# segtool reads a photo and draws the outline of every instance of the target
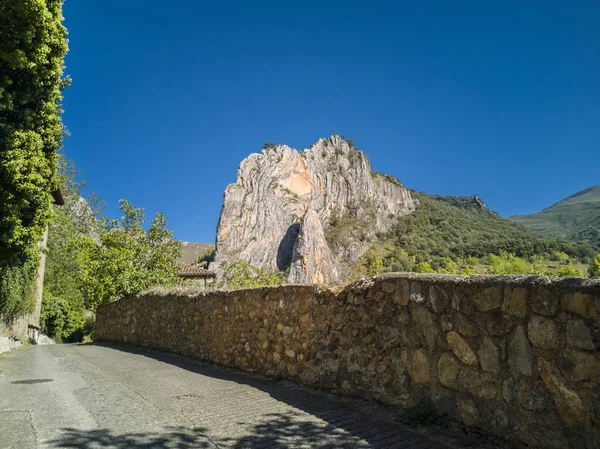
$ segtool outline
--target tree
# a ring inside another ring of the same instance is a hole
[[[126,200],[120,200],[120,210],[125,215],[119,220],[105,219],[97,241],[89,236],[84,238],[82,258],[81,286],[87,308],[95,309],[98,305],[115,300],[121,297],[135,294],[152,286],[173,284],[177,281],[175,261],[180,252],[181,242],[172,239],[172,232],[166,229],[167,220],[164,214],[159,212],[151,222],[147,231],[144,230],[144,209],[136,208]]]
[[[63,77],[65,55],[67,51],[66,30],[62,24],[62,0],[3,0],[0,4],[0,102],[0,279],[0,314],[7,316],[28,310],[33,304],[32,285],[39,261],[37,242],[41,239],[52,212],[52,193],[57,186],[56,171],[56,153],[60,147],[63,134],[60,103],[63,89],[70,81]]]
[[[276,145],[274,142],[270,141],[264,144],[262,148],[264,150],[275,150],[277,146]]]
[[[95,214],[89,204],[81,195],[80,189],[86,184],[77,178],[78,172],[72,161],[68,161],[59,154],[58,165],[58,177],[65,202],[64,206],[56,206],[49,229],[41,318],[41,331],[59,341],[65,339],[74,341],[73,334],[81,336],[84,324],[84,298],[80,288],[80,281],[82,270],[82,258],[84,237],[97,235],[99,230]]]
[[[418,273],[435,273],[435,271],[428,262],[421,262],[417,264],[416,264],[414,268],[414,271]]]
[[[600,278],[600,254],[598,254],[595,259],[591,264],[588,270],[588,273],[590,277],[595,278]]]

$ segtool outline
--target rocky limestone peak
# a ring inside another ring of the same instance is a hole
[[[367,156],[336,134],[327,139],[320,139],[308,149],[298,151],[285,145],[263,149],[260,154],[252,154],[242,161],[238,170],[236,182],[227,186],[217,232],[215,266],[224,261],[242,260],[266,270],[289,270],[288,281],[297,283],[304,282],[333,283],[342,280],[348,273],[348,268],[364,254],[377,232],[388,231],[395,217],[412,212],[416,206],[409,192],[395,178],[373,172]]]

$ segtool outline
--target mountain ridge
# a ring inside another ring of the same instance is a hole
[[[579,191],[547,207],[536,213],[507,217],[510,220],[520,224],[535,232],[576,241],[586,241],[600,249],[600,185],[595,185]]]

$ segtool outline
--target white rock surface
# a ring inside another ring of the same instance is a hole
[[[266,270],[289,270],[288,282],[333,283],[343,280],[348,270],[369,248],[376,233],[389,230],[394,218],[414,211],[416,205],[409,191],[393,178],[373,172],[365,154],[349,145],[340,136],[334,135],[327,139],[321,139],[307,150],[297,151],[284,145],[263,150],[261,154],[252,154],[241,162],[235,183],[226,188],[224,202],[218,227],[215,262],[211,268],[218,269],[219,263],[241,260]],[[344,237],[335,242],[325,237],[332,234],[333,225],[344,224]]]

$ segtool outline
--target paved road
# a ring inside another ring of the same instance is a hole
[[[478,442],[468,441],[444,432],[411,430],[395,422],[382,408],[301,388],[292,384],[220,368],[178,357],[113,344],[109,345],[66,345],[25,347],[0,356],[0,448],[26,449],[31,448],[179,448],[367,448],[438,449],[462,447],[484,447]]]

